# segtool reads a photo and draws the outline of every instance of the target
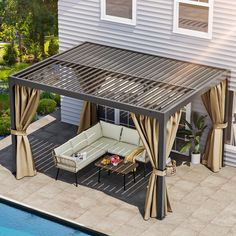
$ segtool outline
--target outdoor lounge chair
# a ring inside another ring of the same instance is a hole
[[[74,173],[75,173],[76,185],[77,187],[77,177],[78,171],[82,169],[102,156],[107,153],[116,154],[120,156],[124,157],[133,151],[133,150],[142,145],[140,138],[137,131],[133,129],[118,125],[111,124],[106,122],[100,121],[99,123],[85,131],[76,136],[60,146],[54,149],[53,153],[55,164],[57,169],[56,180],[57,180],[60,168],[61,169]],[[135,160],[144,164],[144,176],[146,172],[146,164],[149,160],[146,154],[146,150],[135,156]],[[77,157],[72,156],[78,153],[86,153],[86,159],[80,159]]]

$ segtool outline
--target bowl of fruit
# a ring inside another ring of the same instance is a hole
[[[115,166],[116,166],[122,161],[120,157],[118,155],[115,155],[111,156],[111,164]]]
[[[111,162],[111,160],[107,158],[103,158],[101,162],[102,165],[109,165]]]

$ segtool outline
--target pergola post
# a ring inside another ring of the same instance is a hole
[[[159,139],[158,148],[158,163],[159,169],[160,171],[164,171],[166,167],[166,135],[166,122],[164,116],[164,114],[160,120],[159,118]],[[165,197],[166,191],[165,176],[158,176],[157,179],[157,219],[162,220],[165,218]]]
[[[15,85],[11,77],[9,79],[9,88],[10,104],[10,108],[11,128],[12,130],[16,130],[15,117],[15,89],[14,91]],[[12,142],[12,174],[16,175],[16,138],[17,138],[16,136],[12,134],[11,136]]]
[[[228,84],[229,82],[227,77],[226,82],[226,87],[225,104],[225,110],[224,119],[224,123],[227,123],[228,121],[229,106],[229,102],[230,94],[228,88]],[[223,129],[223,138],[222,143],[223,141],[222,146],[222,167],[225,167],[224,157],[225,145],[227,138],[227,133],[228,129],[226,128],[227,129]]]

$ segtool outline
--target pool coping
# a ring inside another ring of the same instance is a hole
[[[4,196],[0,195],[0,204],[1,202],[9,206],[16,208],[20,210],[26,211],[30,213],[32,213],[40,217],[42,217],[46,219],[63,225],[80,231],[84,233],[90,234],[92,236],[109,236],[109,235],[96,231],[97,230],[90,229],[85,226],[84,225],[74,221],[65,218],[49,212],[42,210],[38,208],[32,207],[26,204],[12,199]]]

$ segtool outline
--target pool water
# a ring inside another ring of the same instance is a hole
[[[0,202],[0,236],[86,236],[90,234],[85,233],[75,229],[55,222],[25,211],[21,210],[15,208]]]

